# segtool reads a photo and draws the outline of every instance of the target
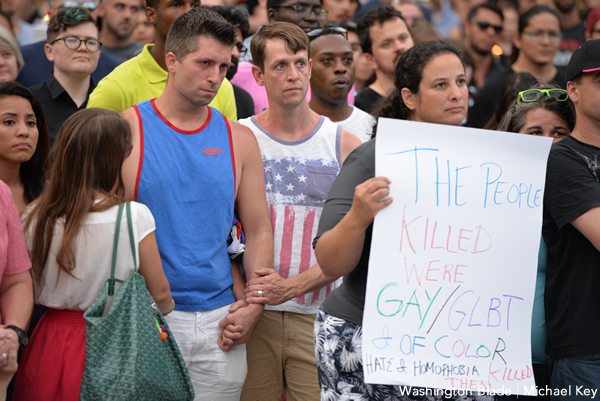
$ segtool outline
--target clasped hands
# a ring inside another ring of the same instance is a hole
[[[255,272],[258,277],[251,280],[246,284],[245,296],[246,300],[240,300],[233,303],[228,311],[228,315],[220,321],[219,325],[223,330],[218,339],[219,347],[225,351],[231,350],[234,346],[246,343],[255,327],[260,319],[265,304],[270,305],[279,305],[293,298],[293,288],[288,281],[284,279],[273,269],[262,268]]]

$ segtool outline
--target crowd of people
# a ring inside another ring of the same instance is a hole
[[[548,162],[532,327],[532,364],[537,386],[560,389],[572,386],[600,389],[600,316],[593,305],[600,305],[600,271],[600,178],[600,4],[595,0],[430,0],[426,1],[352,0],[155,0],[43,0],[29,4],[20,0],[0,1],[0,220],[0,399],[78,401],[86,359],[86,311],[101,292],[110,274],[114,232],[119,230],[122,253],[114,260],[116,275],[123,280],[134,272],[132,254],[157,308],[164,315],[186,366],[197,400],[411,400],[398,386],[364,383],[361,348],[363,312],[374,216],[391,203],[388,178],[375,176],[376,121],[381,117],[551,137],[554,143]],[[133,250],[117,212],[124,202],[131,202]],[[478,400],[515,398],[478,394]]]

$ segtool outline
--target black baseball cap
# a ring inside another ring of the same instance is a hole
[[[572,55],[566,70],[566,77],[567,81],[570,81],[577,77],[580,73],[586,73],[600,70],[600,39],[588,41],[582,44]]]

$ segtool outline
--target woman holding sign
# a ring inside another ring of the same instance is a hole
[[[422,399],[416,388],[388,385],[368,384],[364,382],[362,354],[362,320],[364,305],[373,220],[378,211],[392,203],[392,199],[388,198],[390,181],[384,177],[375,177],[375,139],[359,147],[349,155],[331,189],[322,214],[317,235],[314,241],[315,254],[325,276],[334,277],[344,276],[343,284],[332,292],[322,305],[317,315],[314,332],[317,361],[321,391],[321,399],[336,399],[341,396],[353,398],[361,396],[371,399]],[[467,114],[468,93],[465,71],[460,51],[448,43],[437,41],[431,41],[416,45],[405,53],[398,62],[395,74],[395,90],[380,108],[376,116],[440,124],[459,125]]]

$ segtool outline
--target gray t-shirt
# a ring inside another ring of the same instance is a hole
[[[137,41],[133,41],[130,45],[123,47],[116,47],[102,46],[101,51],[123,60],[127,60],[132,57],[136,55],[136,53],[144,47],[144,45]]]
[[[313,248],[323,234],[337,225],[350,209],[353,203],[355,187],[375,176],[375,138],[358,147],[348,156],[331,188],[320,219],[317,235],[313,242]],[[344,276],[342,284],[330,293],[321,306],[321,310],[330,315],[347,320],[358,325],[362,325],[369,257],[372,234],[372,223],[366,230],[363,250],[358,264],[351,272]]]

